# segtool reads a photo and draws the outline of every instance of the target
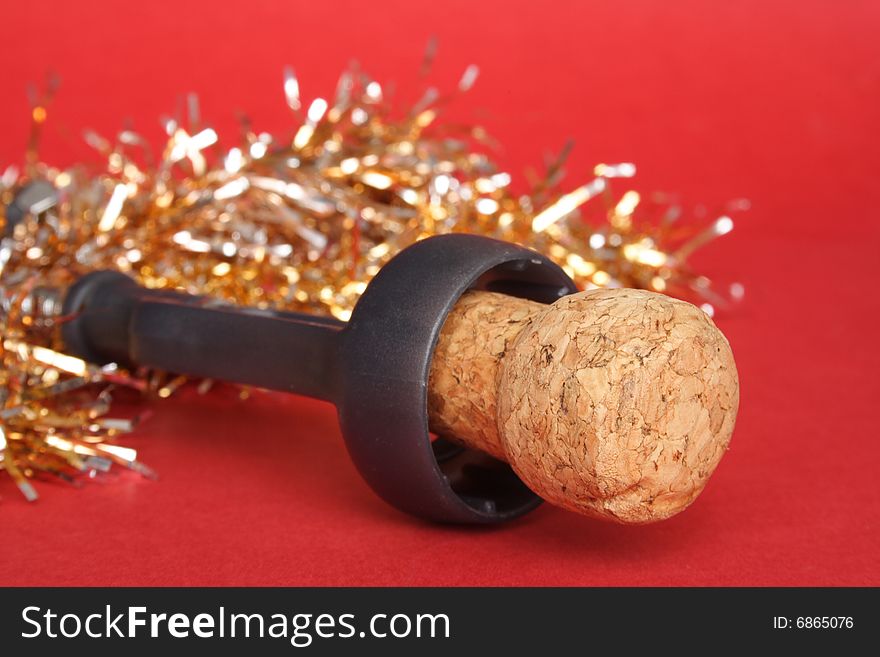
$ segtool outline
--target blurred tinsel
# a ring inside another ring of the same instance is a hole
[[[219,152],[217,133],[202,125],[196,98],[188,97],[188,119],[162,119],[167,139],[160,157],[153,156],[147,139],[128,129],[109,139],[87,130],[85,139],[107,163],[97,176],[81,165],[61,170],[39,160],[38,143],[57,84],[54,80],[32,98],[32,131],[24,169],[9,166],[0,178],[0,218],[4,233],[0,248],[0,359],[0,463],[29,500],[37,496],[28,478],[57,477],[72,482],[106,472],[114,462],[151,476],[134,450],[116,444],[116,436],[131,429],[134,420],[110,416],[110,390],[122,385],[167,398],[185,379],[160,372],[124,372],[111,365],[100,368],[64,354],[57,333],[63,289],[84,272],[107,267],[128,273],[150,288],[174,288],[239,304],[331,315],[345,321],[369,280],[397,251],[422,238],[441,233],[470,232],[524,244],[550,256],[583,288],[619,286],[651,289],[692,300],[707,310],[743,294],[738,284],[721,293],[686,264],[690,253],[734,226],[727,214],[710,220],[680,219],[681,209],[661,196],[643,199],[637,191],[612,192],[611,180],[632,178],[636,168],[630,163],[596,165],[592,179],[570,192],[558,193],[568,147],[526,195],[511,192],[511,176],[496,167],[485,131],[477,126],[444,125],[439,119],[446,101],[474,85],[478,68],[467,68],[455,93],[442,96],[432,87],[404,115],[395,114],[380,84],[354,65],[341,75],[334,98],[303,103],[295,73],[285,70],[283,91],[296,126],[288,138],[257,132],[244,120],[240,145]]]

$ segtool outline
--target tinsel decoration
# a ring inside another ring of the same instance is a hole
[[[483,128],[445,125],[438,120],[448,99],[432,88],[402,116],[395,115],[381,85],[355,66],[342,74],[334,98],[303,103],[294,72],[286,70],[282,89],[296,126],[288,137],[257,132],[244,120],[240,144],[221,151],[215,131],[201,125],[197,100],[189,97],[187,122],[166,117],[162,123],[168,139],[160,156],[154,158],[147,139],[127,129],[109,140],[89,131],[84,136],[107,163],[98,176],[80,166],[62,170],[39,161],[37,146],[56,84],[51,81],[44,95],[32,98],[32,133],[24,170],[8,167],[0,180],[0,217],[5,236],[0,243],[0,359],[0,463],[29,500],[38,497],[28,478],[47,476],[72,481],[106,472],[114,462],[152,476],[133,450],[116,444],[116,436],[133,428],[132,420],[109,416],[111,388],[122,385],[167,398],[186,379],[156,372],[122,372],[111,366],[99,368],[63,353],[57,334],[63,289],[89,270],[111,268],[126,272],[148,287],[179,289],[236,304],[308,312],[346,320],[367,283],[394,254],[417,240],[451,231],[476,233],[529,246],[552,257],[583,288],[621,286],[649,289],[695,300],[708,312],[731,295],[719,293],[686,263],[691,252],[734,226],[726,214],[706,225],[679,220],[680,208],[661,199],[644,203],[638,191],[612,192],[612,179],[633,177],[633,164],[597,164],[592,179],[568,193],[558,193],[565,154],[548,165],[547,175],[522,196],[511,191],[511,177],[494,164]],[[478,75],[473,65],[463,75],[457,91],[467,91]],[[732,297],[742,295],[741,285],[731,287]]]

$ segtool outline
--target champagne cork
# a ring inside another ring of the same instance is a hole
[[[739,387],[735,363],[728,342],[705,313],[691,304],[655,293],[628,289],[605,289],[573,294],[548,305],[488,292],[469,292],[460,299],[446,320],[433,359],[429,384],[430,425],[433,432],[505,460],[534,492],[553,504],[595,517],[631,524],[663,520],[686,508],[703,489],[729,444],[738,407]]]

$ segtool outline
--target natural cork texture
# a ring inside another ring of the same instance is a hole
[[[625,288],[584,292],[563,298],[549,306],[489,292],[469,292],[457,303],[444,325],[432,364],[428,401],[432,431],[506,460],[529,487],[549,502],[592,516],[628,523],[643,523],[664,519],[686,508],[702,490],[729,443],[738,406],[739,390],[735,364],[728,342],[704,312],[690,304],[654,293]]]

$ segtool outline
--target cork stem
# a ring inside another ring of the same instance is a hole
[[[495,293],[474,291],[467,293],[460,299],[447,318],[434,354],[429,382],[428,401],[430,427],[433,432],[506,461],[507,456],[496,425],[499,372],[507,351],[532,317],[542,310],[543,304]]]

